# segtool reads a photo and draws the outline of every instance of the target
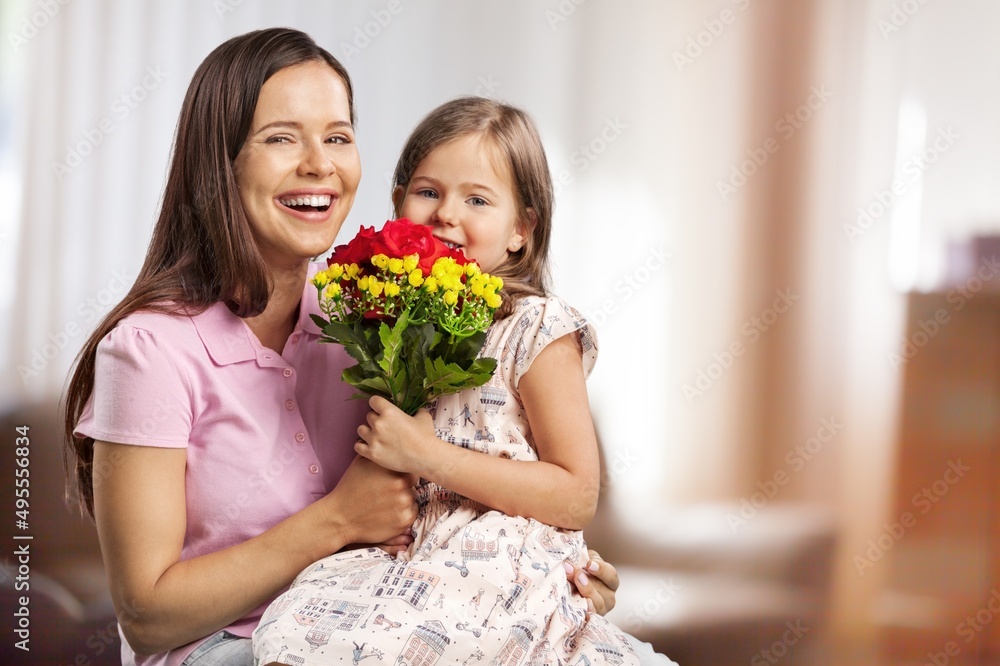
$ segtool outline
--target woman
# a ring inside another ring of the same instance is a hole
[[[340,64],[302,32],[273,28],[240,36],[221,45],[198,67],[183,104],[163,202],[143,268],[126,298],[108,314],[83,348],[68,390],[65,428],[82,501],[95,518],[123,640],[124,664],[251,663],[248,638],[266,605],[308,564],[353,544],[377,544],[394,553],[410,543],[405,533],[416,515],[411,479],[353,456],[355,430],[367,408],[334,378],[350,362],[339,346],[316,344],[318,330],[308,317],[316,302],[306,287],[311,258],[327,252],[352,205],[360,177],[350,79]],[[592,581],[582,591],[600,607],[613,603],[613,592]],[[604,565],[594,575],[617,587],[615,571]]]

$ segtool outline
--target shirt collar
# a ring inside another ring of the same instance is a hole
[[[225,365],[257,359],[259,343],[243,320],[230,311],[224,303],[217,302],[201,313],[191,317],[199,336],[212,359],[217,365]],[[299,317],[292,334],[301,331],[318,337],[321,332],[318,326],[312,321],[311,314],[322,315],[318,302],[316,289],[311,280],[314,274],[325,267],[320,263],[310,263],[299,309]]]

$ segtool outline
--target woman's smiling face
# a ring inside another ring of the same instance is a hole
[[[348,91],[342,79],[324,61],[311,61],[282,69],[269,78],[261,88],[249,134],[234,163],[234,171],[242,202],[256,239],[267,264],[272,267],[294,267],[327,251],[333,243],[353,203],[361,175],[360,161],[351,119]]]

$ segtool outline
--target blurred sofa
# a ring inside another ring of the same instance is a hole
[[[13,544],[0,559],[0,611],[7,627],[22,607],[22,597],[26,597],[30,635],[27,653],[15,646],[19,638],[0,642],[0,664],[100,666],[120,663],[120,643],[95,529],[92,522],[66,503],[58,411],[56,401],[7,408],[0,417],[1,431],[7,440],[4,455],[0,455],[0,474],[7,489],[0,503],[6,510],[3,530],[6,544]],[[16,527],[14,485],[16,462],[14,446],[18,426],[26,426],[29,439],[29,489],[28,528],[23,530]],[[26,546],[28,550],[27,573],[14,549]],[[32,538],[15,540],[15,535]]]
[[[589,545],[618,568],[621,582],[615,607],[608,616],[615,623],[683,666],[753,666],[780,663],[784,666],[819,666],[828,663],[829,648],[825,631],[829,603],[836,527],[830,514],[820,507],[775,503],[763,506],[754,517],[734,530],[728,516],[739,513],[739,506],[722,504],[616,513],[603,502],[593,524],[584,532]]]

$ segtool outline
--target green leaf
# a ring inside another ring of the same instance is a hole
[[[388,399],[392,400],[392,394],[384,376],[380,373],[372,373],[367,371],[359,365],[355,365],[347,368],[342,372],[342,379],[350,385],[369,394],[380,395]]]
[[[432,359],[425,359],[425,367],[426,377],[423,385],[431,398],[456,392],[485,384],[491,377],[496,365],[496,360],[491,358],[479,359],[471,365],[468,371],[454,363],[446,363],[441,357]]]
[[[330,323],[328,320],[314,313],[311,313],[310,316],[312,320],[321,331]]]

